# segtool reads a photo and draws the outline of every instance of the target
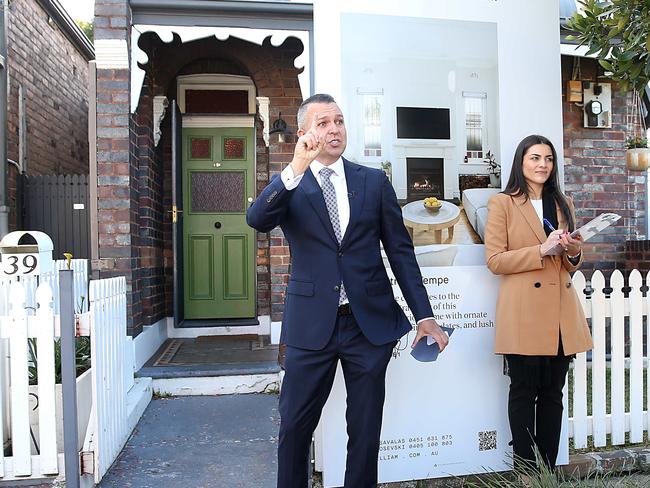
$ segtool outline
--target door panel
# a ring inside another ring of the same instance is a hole
[[[253,318],[255,314],[255,231],[246,225],[245,218],[248,197],[253,195],[255,179],[254,162],[254,128],[207,129],[185,128],[183,132],[184,143],[183,182],[185,249],[185,319],[208,319]]]
[[[212,300],[215,298],[214,285],[214,277],[212,272],[213,266],[214,241],[213,236],[207,236],[193,235],[189,237],[189,243],[188,247],[190,264],[184,269],[193,277],[190,281],[189,298],[192,300]]]
[[[216,172],[196,171],[190,171],[191,201],[191,211],[195,213],[241,213],[245,211],[245,179],[246,173],[242,171],[235,172],[225,171]]]
[[[224,299],[241,299],[247,297],[247,264],[246,253],[248,246],[246,235],[240,236],[229,236],[224,239],[225,244],[224,249],[224,269],[226,273],[224,277]]]

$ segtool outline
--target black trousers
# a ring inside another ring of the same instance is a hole
[[[563,396],[562,392],[572,356],[564,356],[562,350],[557,356],[544,357],[506,356],[511,383],[509,391],[508,408],[509,421],[512,435],[514,460],[515,466],[523,465],[529,467],[536,467],[535,445],[544,463],[552,470],[554,470],[559,447],[563,408],[562,400]]]
[[[375,488],[377,484],[377,465],[385,390],[385,374],[395,342],[380,346],[373,345],[365,338],[352,315],[338,317],[335,329],[329,342],[323,350],[313,351],[286,346],[285,373],[280,398],[279,408],[281,419],[278,450],[278,488],[306,488],[308,484],[308,458],[312,435],[318,423],[322,410],[331,390],[338,362],[340,359],[346,385],[347,397],[346,416],[348,439],[344,488]]]

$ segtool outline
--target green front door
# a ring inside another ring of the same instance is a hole
[[[245,216],[249,197],[254,195],[255,172],[254,167],[254,128],[183,128],[183,219],[184,249],[183,253],[184,287],[184,319],[220,319],[251,318],[255,317],[255,231],[246,225]]]

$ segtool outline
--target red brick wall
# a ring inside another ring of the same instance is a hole
[[[141,94],[139,109],[135,116],[135,136],[134,159],[137,165],[137,220],[138,236],[137,240],[139,261],[135,276],[140,297],[140,303],[143,324],[152,324],[165,317],[164,282],[164,263],[163,259],[164,245],[162,230],[163,223],[167,216],[164,212],[163,203],[163,170],[161,158],[156,157],[153,133],[153,98],[151,94],[150,81],[146,79]]]
[[[88,61],[68,39],[55,21],[48,22],[49,16],[35,0],[13,0],[9,3],[8,26],[8,75],[9,79],[7,140],[8,144],[8,159],[18,161],[19,155],[19,86],[22,86],[26,124],[26,130],[24,154],[27,174],[88,174]],[[17,172],[14,167],[10,172],[8,181],[12,229],[16,224],[15,205]]]
[[[572,71],[572,57],[562,56],[562,63],[565,192],[573,197],[579,226],[602,212],[617,212],[623,217],[615,226],[585,243],[585,262],[582,268],[588,276],[595,268],[605,272],[625,268],[625,241],[645,239],[645,211],[646,187],[644,174],[627,170],[625,162],[625,142],[627,131],[628,107],[631,103],[631,95],[620,91],[617,84],[612,84],[612,127],[608,129],[583,128],[583,108],[566,101],[566,87]],[[596,81],[596,61],[582,58],[581,63],[582,81]]]
[[[639,270],[644,278],[650,270],[650,240],[639,240],[637,241],[629,241],[625,243],[625,269],[627,273],[635,269]],[[646,286],[650,285],[646,282]]]
[[[138,271],[141,267],[137,248],[139,242],[138,211],[139,199],[138,195],[137,140],[137,119],[130,114],[130,70],[126,68],[97,68],[97,168],[99,261],[93,262],[93,270],[100,271],[100,277],[125,276],[127,283],[127,331],[135,337],[142,329],[142,306]],[[95,0],[95,40],[114,39],[130,40],[130,10],[127,0]]]

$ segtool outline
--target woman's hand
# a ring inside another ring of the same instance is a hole
[[[568,232],[560,237],[561,244],[562,244],[565,250],[567,255],[573,257],[577,256],[581,253],[583,244],[581,236],[578,234],[573,238]]]
[[[563,245],[561,239],[566,234],[564,230],[559,229],[552,232],[548,235],[547,240],[540,246],[540,250],[541,258],[548,255],[557,254],[556,249],[559,245]]]

